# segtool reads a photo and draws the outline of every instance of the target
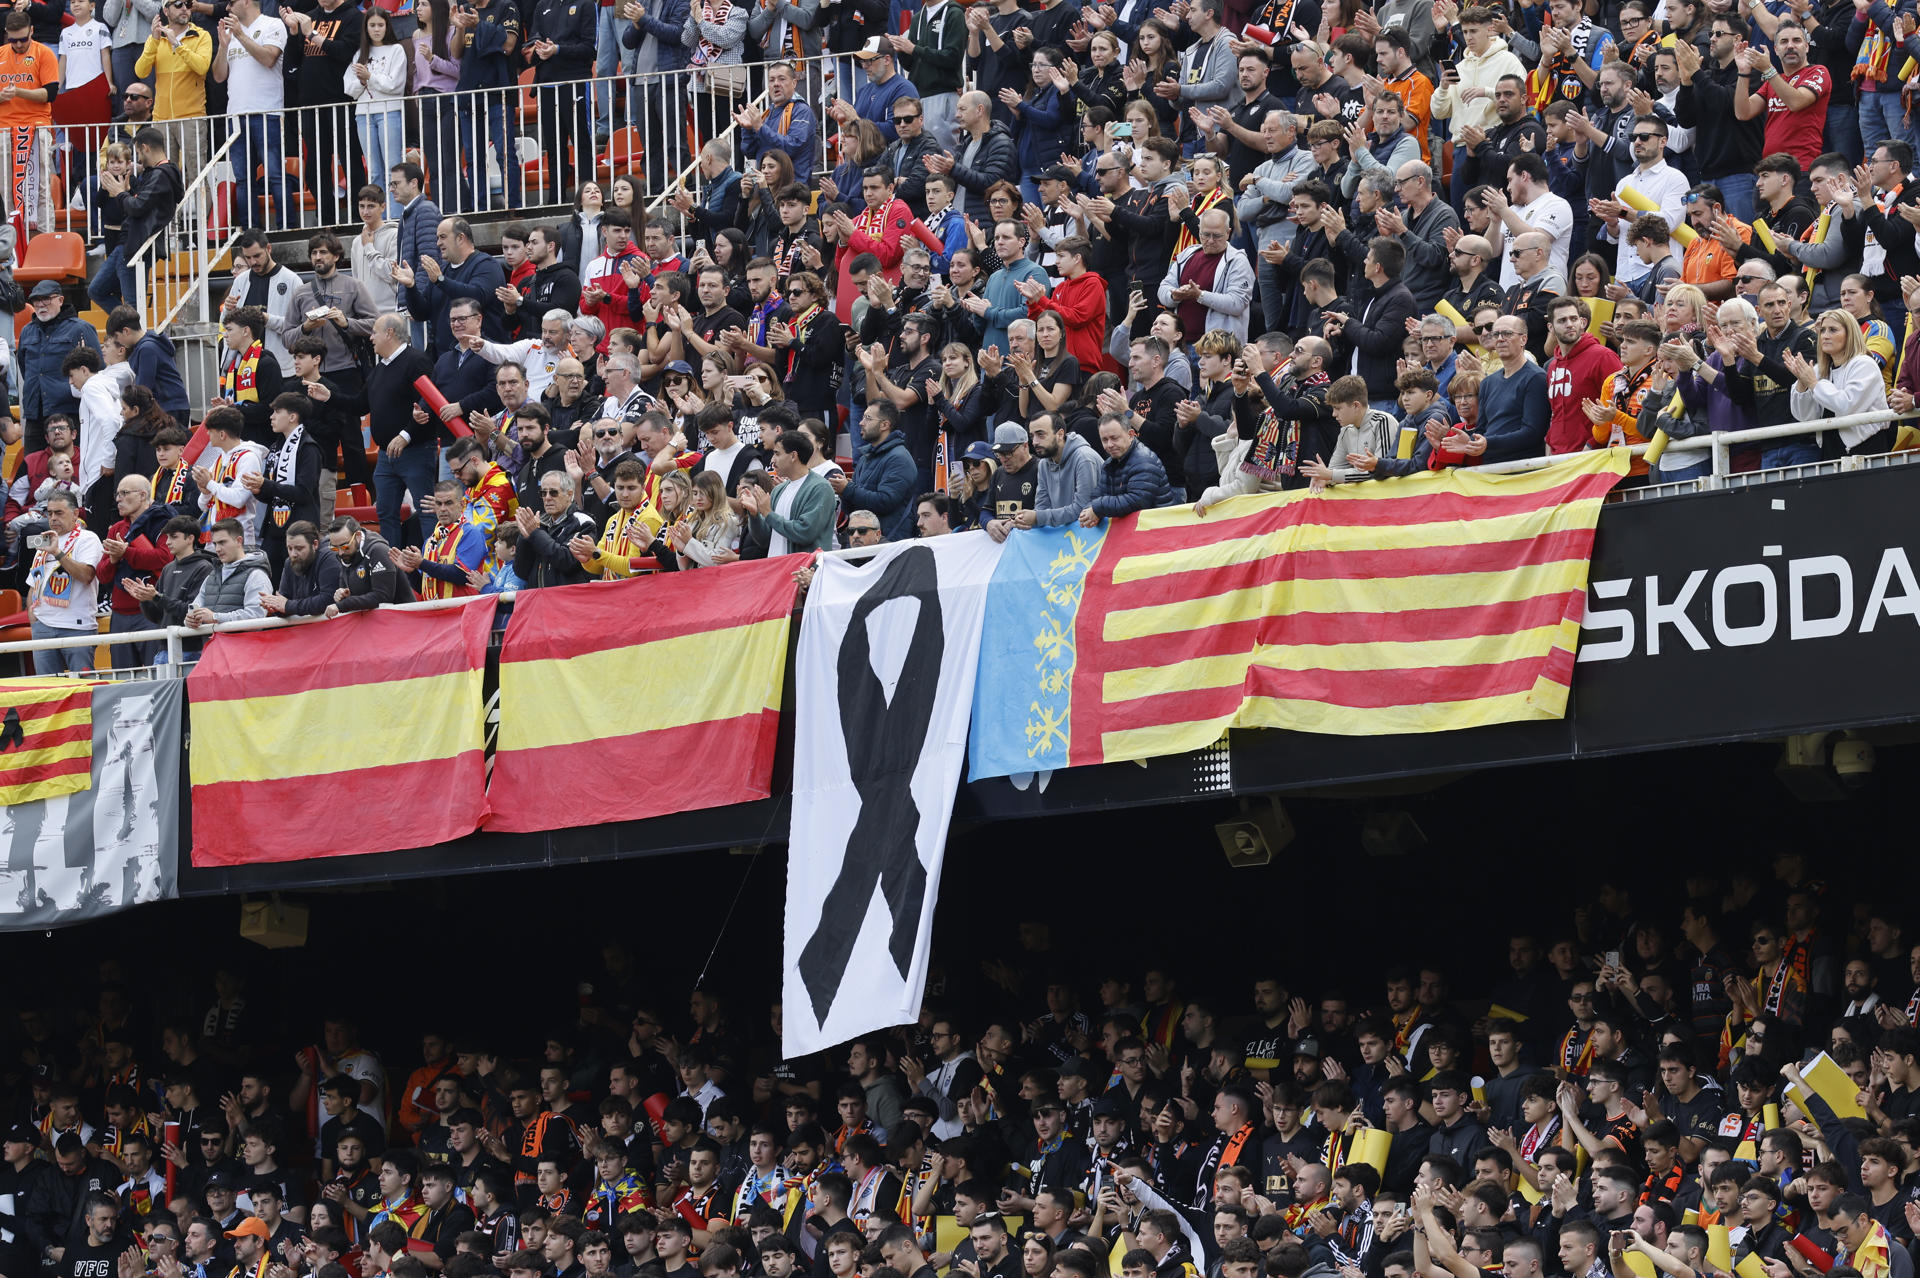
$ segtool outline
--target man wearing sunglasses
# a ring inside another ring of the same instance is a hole
[[[1624,202],[1622,195],[1628,187],[1657,206],[1657,211],[1670,229],[1681,225],[1685,218],[1683,199],[1690,187],[1686,176],[1665,162],[1668,125],[1656,116],[1640,116],[1634,122],[1630,136],[1634,167],[1614,184],[1610,197],[1590,200],[1590,210],[1599,228],[1597,238],[1617,245],[1616,282],[1629,286],[1650,271],[1650,265],[1632,246],[1627,233],[1640,214]]]
[[[927,155],[939,152],[940,146],[926,133],[923,103],[919,99],[908,96],[895,101],[890,108],[891,131],[896,137],[873,163],[893,175],[896,198],[906,203],[916,217],[926,220],[928,216],[926,183],[930,173],[925,162]]]
[[[10,129],[33,129],[33,156],[26,168],[24,200],[35,229],[51,226],[51,196],[44,188],[39,154],[45,136],[37,130],[52,123],[52,101],[58,92],[61,77],[56,52],[35,40],[32,20],[24,7],[7,14],[5,49],[0,51],[0,102],[0,125]],[[16,197],[10,191],[9,204]]]

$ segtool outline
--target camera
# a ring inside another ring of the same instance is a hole
[[[27,539],[28,548],[35,551],[46,551],[54,548],[56,539],[52,533],[44,533],[34,534]]]

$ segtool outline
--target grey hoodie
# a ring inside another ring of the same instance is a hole
[[[217,623],[261,618],[267,614],[259,596],[273,591],[264,555],[256,551],[247,553],[232,564],[217,563],[203,581],[195,606],[205,608],[212,612]]]
[[[1075,522],[1097,492],[1101,458],[1083,437],[1074,431],[1065,430],[1058,460],[1039,459],[1039,472],[1034,509],[1037,526],[1054,526]]]

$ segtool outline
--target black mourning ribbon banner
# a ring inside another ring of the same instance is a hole
[[[823,902],[820,921],[800,955],[799,969],[818,1021],[823,1027],[836,999],[877,880],[893,917],[889,949],[902,978],[908,976],[927,880],[915,840],[920,816],[910,788],[930,727],[944,650],[944,633],[935,556],[930,548],[916,545],[895,556],[854,607],[838,660],[838,703],[851,780],[860,797],[860,813],[849,835],[838,876]],[[907,597],[918,601],[918,615],[891,702],[872,664],[867,619],[880,605]]]

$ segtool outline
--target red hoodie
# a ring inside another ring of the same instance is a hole
[[[1592,424],[1583,409],[1584,401],[1597,398],[1605,378],[1623,366],[1617,354],[1588,333],[1582,335],[1570,350],[1562,350],[1546,366],[1550,420],[1546,437],[1550,454],[1560,454],[1580,451],[1592,445]]]
[[[1074,356],[1085,377],[1101,371],[1121,372],[1103,346],[1107,316],[1107,282],[1098,272],[1086,271],[1076,278],[1061,280],[1050,295],[1028,303],[1029,317],[1035,319],[1047,309],[1059,312],[1065,329],[1067,353]]]

